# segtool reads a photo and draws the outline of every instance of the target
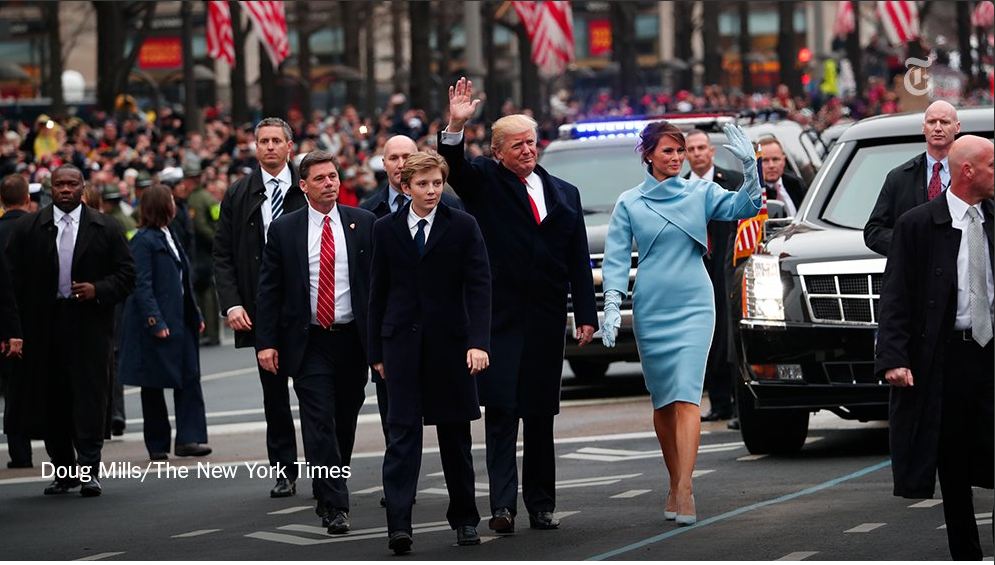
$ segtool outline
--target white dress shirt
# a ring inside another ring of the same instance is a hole
[[[538,211],[540,222],[546,218],[547,211],[542,180],[540,176],[534,171],[524,179],[527,189],[528,194],[534,202]],[[454,133],[443,130],[441,133],[441,143],[448,145],[457,145],[463,140],[463,131]]]
[[[264,242],[268,233],[268,228],[272,221],[272,212],[271,205],[274,187],[270,181],[275,178],[279,181],[285,204],[287,193],[292,184],[292,175],[289,165],[285,165],[281,172],[274,176],[269,174],[266,170],[261,168],[262,180],[265,188],[267,201],[260,209],[262,214],[262,218],[264,231]]]
[[[409,212],[407,220],[409,229],[413,240],[418,230],[418,222],[423,219],[427,221],[424,231],[425,242],[428,243],[429,235],[438,209],[438,205],[426,216],[423,218],[416,214],[413,207],[409,207]]]
[[[388,193],[387,197],[388,201],[388,207],[392,213],[397,211],[398,207],[396,204],[396,197],[399,195],[404,197],[404,203],[406,203],[411,199],[406,195],[405,195],[399,190],[388,184]]]
[[[941,182],[941,191],[945,191],[950,186],[950,170],[947,157],[939,161],[941,164],[940,174]],[[932,176],[933,166],[938,161],[927,152],[926,153],[927,168],[926,171],[926,179],[925,179],[927,191]]]
[[[336,204],[327,215],[329,218],[335,246],[334,272],[335,300],[334,324],[345,324],[354,320],[351,301],[347,244],[339,210]],[[311,324],[317,324],[317,309],[322,226],[326,215],[316,210],[308,203],[308,228],[307,239],[311,317]]]
[[[968,236],[967,231],[971,221],[968,211],[969,205],[950,191],[945,191],[952,222],[952,227],[962,232],[957,258],[957,306],[954,329],[959,330],[966,330],[972,327],[970,312],[970,289]],[[988,301],[990,309],[995,293],[992,270],[988,269],[986,275]],[[983,238],[985,249],[985,263],[990,267],[987,238]],[[980,204],[974,206],[979,211],[982,226],[985,220]]]
[[[714,165],[708,169],[704,175],[700,176],[695,172],[691,170],[689,178],[693,180],[699,179],[714,182]]]
[[[80,219],[81,217],[82,203],[69,213],[70,222],[73,226],[73,243],[75,249],[75,244],[78,239]],[[58,250],[58,243],[61,239],[62,232],[64,231],[64,226],[61,219],[68,214],[57,207],[53,205],[53,220],[57,228],[56,243],[56,247]]]
[[[797,215],[797,209],[795,204],[783,184],[783,178],[779,178],[774,184],[778,201],[779,200],[784,201],[786,216],[793,217]]]

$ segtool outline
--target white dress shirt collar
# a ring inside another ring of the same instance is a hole
[[[64,212],[58,207],[53,205],[53,221],[57,226],[62,220],[62,216],[69,215],[73,224],[78,225],[81,217],[82,203],[75,208],[75,209],[68,213]]]
[[[310,201],[308,201],[308,211],[309,221],[321,229],[325,217],[327,216],[333,224],[337,224],[341,225],[341,221],[339,211],[337,204],[332,207],[328,214],[323,214],[312,207]]]
[[[270,181],[275,178],[280,181],[281,188],[286,191],[292,185],[292,176],[289,164],[287,164],[276,176],[272,175],[264,169],[260,168],[262,175],[263,184],[266,190],[267,196],[268,198],[272,191],[272,185]]]
[[[714,165],[708,169],[704,175],[700,176],[695,172],[691,170],[689,178],[693,180],[696,179],[700,179],[708,181],[714,181]]]
[[[968,215],[968,208],[973,207],[961,199],[951,191],[946,191],[948,205],[950,214],[955,223],[963,222],[970,223],[970,218]],[[984,214],[980,204],[972,206],[978,210],[980,217],[980,221],[984,223]]]

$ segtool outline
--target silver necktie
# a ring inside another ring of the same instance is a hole
[[[969,275],[969,311],[971,316],[972,334],[974,340],[983,347],[990,341],[993,335],[992,319],[987,290],[987,282],[988,258],[980,215],[977,208],[972,206],[968,210],[971,221],[968,227]]]
[[[60,220],[63,226],[63,229],[59,239],[58,247],[59,265],[58,292],[61,297],[67,298],[71,295],[72,275],[71,271],[74,248],[74,225],[70,216],[66,213]]]

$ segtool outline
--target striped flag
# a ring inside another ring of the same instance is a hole
[[[207,3],[207,21],[206,30],[207,52],[210,57],[219,60],[223,60],[230,66],[234,66],[234,48],[233,33],[230,10],[227,1],[218,1],[212,0]]]
[[[912,0],[889,0],[877,2],[878,10],[884,32],[892,46],[901,46],[919,36],[919,19],[917,3]]]
[[[574,44],[572,11],[569,1],[513,1],[512,5],[522,22],[532,47],[532,59],[538,67],[541,74],[548,78],[562,73],[570,62],[574,61]]]
[[[837,9],[833,27],[834,36],[839,37],[845,37],[854,31],[855,25],[853,6],[851,1],[847,0],[842,0],[837,3]]]
[[[992,27],[995,22],[995,4],[990,1],[982,1],[977,3],[976,7],[972,13],[971,20],[972,26],[989,29]]]
[[[241,0],[240,5],[248,14],[275,69],[290,55],[290,51],[284,7],[284,1],[251,1]]]
[[[738,220],[733,259],[733,267],[741,260],[747,258],[753,254],[758,244],[763,238],[765,222],[768,220],[767,195],[763,185],[763,173],[762,154],[758,148],[757,153],[757,173],[761,183],[761,191],[762,203],[761,208],[757,215],[751,218]]]

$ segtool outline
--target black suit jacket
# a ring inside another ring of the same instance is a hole
[[[780,180],[796,209],[800,209],[801,204],[807,192],[807,187],[803,180],[785,171],[783,172]],[[771,186],[767,188],[768,193],[767,195],[769,199],[776,199],[778,196]]]
[[[296,376],[302,362],[307,345],[311,322],[310,281],[308,258],[308,206],[285,214],[271,224],[259,276],[259,287],[255,325],[255,347],[257,351],[273,347],[279,351],[279,371],[281,375]],[[372,253],[372,232],[375,216],[367,211],[338,204],[345,234],[348,257],[351,300],[356,326],[365,351],[370,281],[370,264]],[[366,356],[364,351],[358,351],[361,366]]]
[[[423,254],[419,256],[408,226],[409,205],[378,221],[374,228],[374,248],[370,302],[368,361],[371,365],[383,361],[387,375],[386,382],[390,401],[388,423],[407,425],[431,424],[472,420],[480,417],[476,382],[466,367],[466,355],[469,347],[490,351],[491,297],[489,262],[480,229],[471,215],[439,204]]]
[[[875,357],[875,372],[882,381],[887,370],[902,367],[910,368],[914,378],[914,387],[892,388],[889,412],[894,495],[915,498],[929,498],[933,494],[941,423],[940,419],[947,337],[953,329],[957,305],[957,259],[962,232],[953,227],[946,197],[942,197],[915,208],[900,217],[895,225],[881,292],[879,322]],[[985,219],[983,226],[988,242],[990,265],[995,255],[993,204],[990,200],[982,203]],[[990,474],[986,485],[974,483],[992,489]]]
[[[541,224],[536,225],[525,187],[515,174],[493,159],[480,157],[470,161],[465,158],[463,144],[447,145],[442,143],[440,133],[438,150],[450,167],[449,183],[460,197],[466,209],[478,222],[488,251],[492,280],[492,364],[479,383],[481,404],[516,409],[521,415],[558,413],[568,298],[570,294],[577,324],[597,326],[593,279],[583,210],[578,188],[551,175],[538,165],[535,170],[542,180],[547,214]]]
[[[261,169],[257,166],[251,174],[233,183],[224,196],[213,248],[215,283],[221,315],[225,316],[230,307],[242,305],[255,325],[256,301],[260,264],[265,240],[261,208],[267,202]],[[283,213],[285,214],[306,206],[306,199],[299,186],[299,174],[291,165],[292,183],[283,200]],[[241,332],[235,332],[235,347],[249,347],[253,345],[255,331]]]
[[[891,170],[886,177],[874,207],[866,223],[863,234],[866,246],[880,255],[887,256],[891,241],[893,228],[899,217],[910,209],[927,202],[926,176],[927,161],[925,151],[910,160]]]
[[[14,297],[13,285],[9,272],[5,252],[7,241],[15,220],[27,214],[24,210],[10,210],[0,217],[0,341],[12,338],[19,338],[22,334],[19,315]]]
[[[388,185],[379,190],[378,192],[361,203],[360,207],[375,214],[378,219],[391,214],[389,202],[388,201],[390,193]],[[442,192],[441,203],[451,208],[462,211],[464,208],[459,198],[447,192]]]
[[[114,307],[132,291],[135,281],[134,263],[119,222],[82,205],[71,270],[73,281],[93,283],[96,293],[95,299],[74,305],[68,310],[75,326],[70,328],[53,328],[58,288],[57,228],[53,221],[53,208],[50,204],[36,213],[23,216],[15,221],[9,236],[7,257],[21,319],[25,350],[20,370],[25,378],[15,378],[11,391],[12,398],[5,419],[8,431],[42,437],[50,423],[62,420],[49,412],[60,408],[50,403],[52,387],[61,386],[59,378],[51,374],[51,360],[72,351],[79,369],[72,382],[74,433],[83,438],[103,438],[104,420],[109,395],[108,364],[113,328]],[[58,341],[70,336],[76,340],[71,347]]]

